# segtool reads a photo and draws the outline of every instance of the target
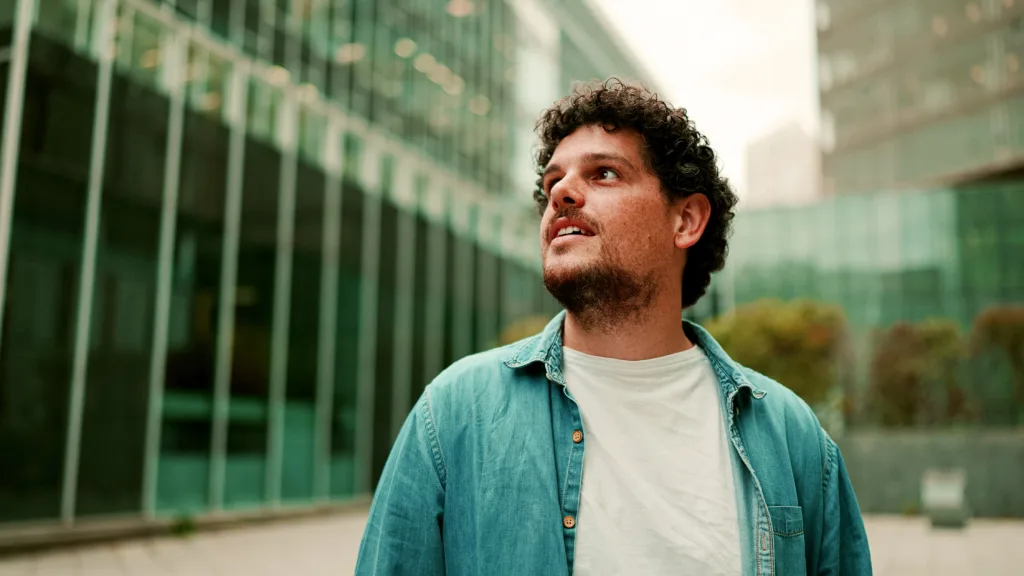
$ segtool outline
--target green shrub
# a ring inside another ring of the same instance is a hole
[[[957,378],[958,368],[966,353],[966,346],[956,323],[945,320],[927,320],[916,324],[900,323],[875,334],[869,393],[869,406],[873,414],[883,425],[895,427],[922,425],[937,425],[970,419],[973,414],[966,395]]]
[[[708,323],[706,327],[734,360],[784,384],[813,406],[825,402],[839,384],[839,365],[846,339],[846,324],[844,314],[839,307],[807,300],[785,302],[769,299],[737,307],[734,311]]]
[[[975,318],[970,339],[970,348],[973,356],[979,356],[993,352],[999,353],[1006,359],[1012,370],[1014,391],[1013,396],[1018,409],[1024,408],[1024,306],[1001,306],[989,308]]]

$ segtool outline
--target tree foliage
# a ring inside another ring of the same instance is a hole
[[[785,302],[769,299],[741,306],[730,313],[708,323],[706,327],[734,360],[780,382],[795,392],[811,405],[817,405],[825,401],[838,384],[840,375],[838,367],[845,343],[846,325],[844,314],[839,307],[808,300]]]
[[[966,353],[966,345],[956,322],[944,320],[927,320],[916,324],[900,323],[875,334],[871,370],[871,380],[868,399],[871,412],[883,425],[896,427],[920,425],[935,425],[970,419],[973,413],[965,392],[959,383],[957,376],[959,366]]]
[[[976,317],[973,325],[970,342],[971,354],[978,355],[995,350],[1005,356],[1013,372],[1015,400],[1018,406],[1024,407],[1024,306],[1000,306],[987,309]]]

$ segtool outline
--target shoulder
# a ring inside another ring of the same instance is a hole
[[[742,367],[743,374],[749,381],[754,388],[765,393],[764,398],[758,401],[764,403],[773,417],[783,419],[787,425],[796,427],[801,430],[817,431],[821,429],[820,423],[810,406],[794,392],[781,383],[750,368]]]
[[[754,370],[742,366],[743,374],[754,388],[765,393],[762,399],[752,401],[752,405],[762,417],[758,419],[759,425],[758,433],[768,434],[782,447],[786,448],[794,460],[812,460],[819,463],[826,457],[827,445],[830,440],[813,410],[802,398],[781,383]]]
[[[510,374],[511,370],[506,366],[504,361],[514,353],[518,343],[516,343],[473,354],[457,360],[439,373],[429,385],[429,389],[436,394],[455,395],[457,396],[470,393],[475,389],[487,389]]]
[[[455,362],[442,371],[427,387],[424,394],[425,399],[434,411],[440,410],[454,418],[467,411],[472,411],[507,402],[508,396],[516,392],[513,384],[520,378],[518,372],[530,369],[526,367],[513,369],[506,365],[506,360],[513,356],[521,343],[516,343],[467,356]]]

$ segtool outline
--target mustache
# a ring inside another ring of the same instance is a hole
[[[575,207],[567,207],[559,210],[552,219],[552,224],[548,226],[550,232],[550,229],[558,219],[565,218],[581,221],[595,233],[600,233],[600,225],[592,218],[581,210]]]

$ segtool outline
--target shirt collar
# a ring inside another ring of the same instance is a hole
[[[504,362],[509,367],[515,369],[521,368],[534,364],[544,364],[547,378],[551,381],[564,386],[564,376],[562,370],[562,334],[565,316],[565,311],[561,311],[548,323],[541,333],[523,340],[518,347],[514,347]],[[738,390],[747,388],[755,399],[764,398],[766,392],[754,386],[747,377],[742,366],[732,360],[708,332],[698,324],[686,320],[682,320],[684,330],[689,338],[704,351],[717,375],[719,383],[725,393],[724,398],[731,398]]]

